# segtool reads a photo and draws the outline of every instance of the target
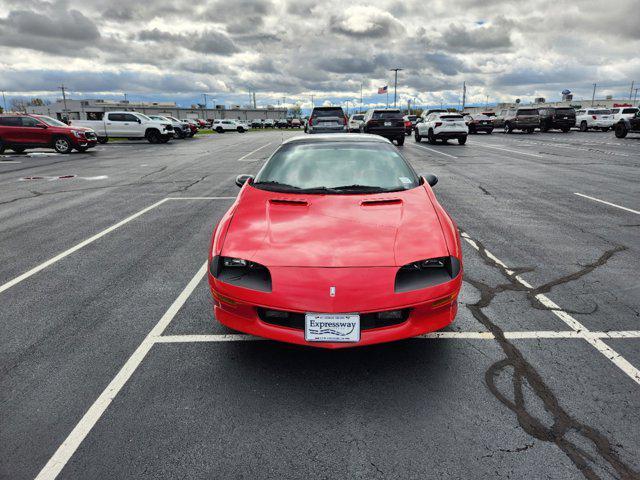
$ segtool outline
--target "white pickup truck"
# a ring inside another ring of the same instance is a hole
[[[165,143],[172,139],[174,135],[173,126],[168,122],[153,120],[147,116],[138,112],[118,111],[111,112],[99,112],[90,114],[93,119],[87,120],[71,120],[69,125],[92,128],[95,131],[100,143],[106,143],[109,137],[119,137],[131,139],[140,139],[145,138],[151,143]]]

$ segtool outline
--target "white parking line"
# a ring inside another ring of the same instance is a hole
[[[504,332],[504,337],[510,339],[597,339],[640,338],[640,331],[588,331],[584,332],[572,330],[564,331],[510,331]],[[241,341],[266,340],[263,338],[240,334],[191,334],[187,335],[177,335],[161,336],[156,339],[156,343],[207,343]],[[421,335],[413,338],[420,339],[472,339],[491,340],[496,337],[490,332],[456,331],[439,331]]]
[[[458,159],[459,157],[445,153],[425,146],[420,144],[412,144],[412,146],[413,146],[430,151],[447,157],[455,159]]]
[[[599,337],[591,335],[596,332],[591,332],[582,324],[568,313],[560,308],[556,303],[543,294],[537,294],[535,298],[551,312],[576,332],[583,335],[579,336],[589,343],[604,355],[621,370],[633,380],[640,385],[640,371],[614,350],[603,342]],[[503,262],[498,262],[509,276],[514,276],[515,280],[529,290],[533,288],[529,283],[525,281],[518,275],[514,275],[514,271],[507,268]],[[479,245],[467,234],[463,232],[462,235],[463,239],[476,250],[480,250]],[[484,252],[492,258],[497,258],[485,249]],[[628,337],[609,337],[612,338],[630,338]]]
[[[492,146],[481,143],[475,142],[473,142],[472,145],[486,148],[490,148],[504,151],[512,153],[531,156],[540,158],[544,158],[544,155],[535,154],[527,152],[520,151],[508,149],[500,147]]]
[[[250,160],[245,160],[253,154],[266,147],[272,144],[274,142],[270,142],[250,152],[237,160],[238,161],[249,161],[251,162],[256,161],[258,160],[248,159]]]
[[[0,160],[0,165],[7,164],[19,164],[23,162],[19,161],[10,161]]]
[[[51,480],[56,478],[82,442],[98,421],[107,408],[143,360],[157,339],[163,332],[205,275],[207,271],[207,262],[205,262],[154,327],[127,361],[118,373],[92,405],[50,459],[37,476],[35,480]]]
[[[155,203],[111,226],[91,237],[66,250],[26,272],[0,286],[0,293],[5,291],[47,267],[101,238],[111,232],[142,215],[164,203],[169,199],[165,198]]]
[[[0,293],[5,291],[60,260],[88,245],[103,237],[109,233],[137,218],[144,214],[168,201],[179,200],[233,200],[237,197],[167,197],[155,203],[111,226],[91,237],[64,251],[26,272],[0,286]]]
[[[574,193],[574,194],[584,198],[590,199],[590,200],[611,206],[617,208],[636,214],[640,215],[640,211],[635,210],[625,207],[606,201],[594,197],[579,193],[575,192]]]

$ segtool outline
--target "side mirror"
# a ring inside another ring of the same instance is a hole
[[[432,187],[436,185],[438,182],[438,177],[432,174],[425,174],[422,176],[427,183]]]
[[[251,183],[255,177],[252,175],[245,174],[241,174],[236,177],[235,182],[238,187],[242,187],[245,183],[249,182]]]
[[[141,119],[138,118],[137,121],[137,123],[141,124]]]
[[[416,120],[416,124],[424,122],[423,121],[423,119],[421,118],[417,118]]]

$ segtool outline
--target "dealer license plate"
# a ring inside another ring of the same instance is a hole
[[[386,122],[385,120],[384,125],[385,126],[392,126],[392,122]]]
[[[358,342],[360,339],[360,318],[359,314],[333,314],[307,313],[305,316],[305,340],[311,342]]]

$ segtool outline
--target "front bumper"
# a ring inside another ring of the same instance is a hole
[[[270,267],[273,281],[273,291],[267,293],[234,286],[219,281],[209,273],[209,282],[215,305],[214,310],[216,319],[221,323],[235,330],[279,341],[322,348],[344,348],[388,342],[412,337],[441,329],[452,322],[457,312],[457,298],[462,282],[462,271],[452,280],[435,286],[403,293],[394,293],[393,286],[397,267],[345,268],[318,268]],[[355,313],[364,314],[392,310],[409,309],[408,317],[403,321],[393,325],[362,330],[359,343],[306,342],[303,328],[286,327],[263,321],[258,313],[259,308],[278,310],[302,314],[310,312],[321,313]],[[335,287],[335,297],[330,296],[330,287]]]

